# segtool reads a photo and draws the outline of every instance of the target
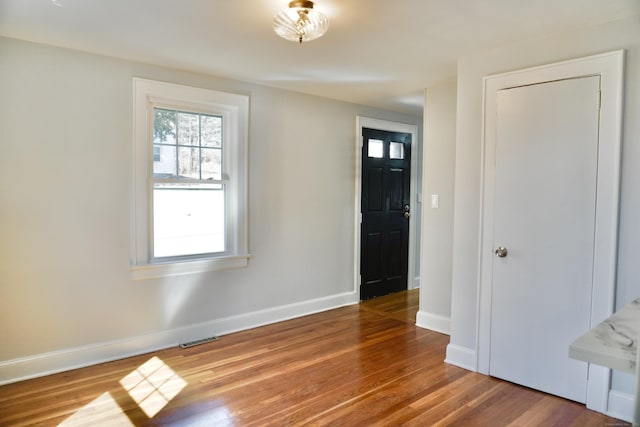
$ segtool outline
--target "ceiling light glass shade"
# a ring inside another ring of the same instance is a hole
[[[273,28],[276,34],[285,39],[301,43],[304,41],[310,41],[318,38],[325,34],[329,27],[329,20],[324,14],[313,9],[314,5],[312,1],[291,1],[289,4],[289,9],[283,11],[276,15],[273,21]]]

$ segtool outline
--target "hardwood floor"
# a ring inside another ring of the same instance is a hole
[[[153,353],[0,387],[0,426],[120,426],[296,426],[300,425],[371,426],[460,426],[615,426],[628,424],[588,410],[582,405],[442,363],[449,337],[413,326],[418,305],[416,290],[330,311],[225,336],[219,340],[187,349],[173,348]]]
[[[405,291],[382,297],[371,299],[360,303],[361,309],[373,312],[383,316],[390,317],[413,324],[415,324],[416,316],[419,309],[419,289]]]

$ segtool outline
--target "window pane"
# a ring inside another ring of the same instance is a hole
[[[176,140],[176,112],[162,109],[154,108],[154,123],[153,140],[154,144],[158,143],[175,144]]]
[[[390,159],[404,159],[404,144],[400,142],[391,142],[390,145]]]
[[[153,173],[154,178],[174,178],[176,175],[176,146],[154,145],[153,150],[154,150]]]
[[[200,179],[200,155],[199,153],[200,149],[196,147],[178,147],[178,156],[179,178],[185,178]]]
[[[199,123],[199,115],[191,113],[177,112],[178,134],[178,145],[193,145],[198,146],[200,142]]]
[[[379,140],[371,139],[369,140],[368,141],[368,157],[373,158],[383,158],[383,150],[384,144],[382,140]]]
[[[210,149],[204,148],[201,150],[202,156],[202,162],[201,166],[202,174],[202,179],[222,180],[222,163],[221,158],[222,150],[218,149]]]
[[[225,252],[225,191],[221,185],[197,185],[193,186],[156,184],[153,191],[154,205],[154,254],[155,258],[187,255]]]
[[[202,146],[213,147],[221,148],[222,144],[222,118],[217,116],[202,115],[201,118]]]

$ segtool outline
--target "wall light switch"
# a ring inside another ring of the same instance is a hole
[[[439,195],[437,194],[432,194],[431,197],[431,207],[432,209],[436,209],[439,208]]]

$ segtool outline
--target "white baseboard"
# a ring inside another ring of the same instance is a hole
[[[330,296],[224,318],[135,337],[49,352],[0,362],[0,385],[56,373],[145,353],[208,337],[223,335],[289,319],[358,303],[358,296],[354,291]]]
[[[434,331],[448,335],[450,335],[450,317],[446,317],[420,310],[417,314],[416,319],[416,326]]]
[[[610,390],[609,395],[608,409],[605,414],[611,417],[623,420],[628,422],[632,422],[634,410],[634,395],[614,390]]]
[[[455,345],[451,343],[447,345],[445,363],[453,365],[475,372],[477,372],[477,361],[476,352],[471,349]]]
[[[420,276],[416,276],[418,277],[414,277],[411,290],[412,289],[416,289],[420,288]]]

